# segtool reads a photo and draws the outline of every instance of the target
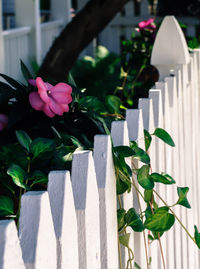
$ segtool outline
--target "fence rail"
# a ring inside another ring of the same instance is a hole
[[[118,269],[118,252],[116,204],[116,180],[112,156],[110,136],[105,135],[96,135],[95,139],[93,157],[90,151],[77,152],[73,158],[71,177],[68,171],[52,171],[49,175],[48,192],[27,192],[22,199],[18,241],[16,228],[13,220],[0,221],[0,260],[2,269],[19,268],[33,269],[50,268],[90,269],[97,268]],[[199,143],[200,129],[200,91],[199,87],[200,63],[200,50],[195,50],[189,54],[184,42],[183,35],[177,23],[173,17],[167,17],[161,27],[156,41],[159,45],[152,56],[152,62],[162,71],[162,79],[149,92],[149,98],[139,99],[139,109],[126,110],[126,120],[113,122],[111,133],[114,145],[129,145],[129,141],[136,140],[144,149],[143,127],[152,133],[156,127],[164,128],[173,136],[176,146],[175,148],[168,147],[154,136],[150,150],[153,171],[166,172],[174,177],[178,186],[190,188],[189,197],[192,209],[186,212],[185,208],[177,206],[175,212],[193,235],[193,224],[200,226],[199,186],[200,168],[199,164],[200,156],[200,147]],[[174,228],[162,236],[161,240],[167,268],[174,269],[200,268],[199,250],[176,222]],[[174,52],[160,50],[165,42],[161,37],[166,32],[171,33],[170,40],[179,39],[183,43],[181,47],[174,45],[173,50],[181,49],[185,57],[179,58],[179,64],[162,61],[162,69],[158,61],[163,55]],[[131,235],[130,247],[134,250],[135,260],[142,268],[146,268],[143,245],[143,239],[141,235],[130,231]],[[162,269],[160,250],[157,243],[153,242],[149,247],[149,254],[152,258],[151,269]],[[157,186],[156,189],[169,205],[174,204],[177,196],[175,187]],[[140,211],[135,192],[124,194],[123,201],[125,209],[133,206]],[[123,268],[125,268],[125,261],[128,254],[126,249],[122,249],[123,257]],[[136,167],[141,167],[141,162],[135,161]],[[171,27],[177,30],[170,31]]]

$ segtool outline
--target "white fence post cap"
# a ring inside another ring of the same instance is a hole
[[[174,16],[166,16],[163,21],[157,34],[154,44],[151,57],[151,64],[156,66],[159,70],[161,78],[169,75],[170,69],[173,69],[176,65],[181,64],[185,64],[189,63],[190,58],[189,56],[188,47],[183,33],[177,21]]]

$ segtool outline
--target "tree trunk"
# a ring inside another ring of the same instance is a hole
[[[105,27],[123,7],[127,0],[90,0],[86,5],[74,18],[64,29],[55,41],[47,54],[39,71],[38,75],[44,78],[50,78],[54,80],[59,81],[66,79],[68,73],[80,53]]]

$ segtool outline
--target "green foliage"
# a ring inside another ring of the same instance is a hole
[[[154,185],[154,183],[151,178],[149,174],[150,167],[148,166],[150,165],[143,165],[138,171],[137,178],[138,182],[144,189],[148,190],[153,189]]]
[[[191,208],[191,207],[187,199],[187,197],[186,197],[189,190],[189,188],[187,187],[177,187],[177,191],[179,198],[176,204],[177,204],[181,205],[187,208]]]
[[[163,232],[169,230],[173,225],[175,221],[175,219],[174,215],[173,215],[168,212],[170,208],[166,207],[160,207],[155,210],[154,214],[150,214],[147,218],[144,223],[145,228],[146,228],[154,232]]]
[[[148,131],[146,130],[144,130],[145,145],[145,149],[147,152],[151,144],[152,138]]]
[[[126,214],[125,216],[125,220],[128,227],[129,225],[134,231],[139,232],[143,231],[144,230],[144,226],[142,221],[139,215],[134,208],[130,208]]]
[[[11,176],[13,181],[17,186],[22,188],[28,190],[29,188],[25,182],[28,176],[26,172],[18,165],[13,164],[13,165],[10,166],[7,172],[7,174]]]
[[[159,128],[156,128],[156,129],[153,134],[154,135],[161,139],[162,140],[167,144],[173,147],[175,146],[174,142],[170,135],[163,129]]]
[[[153,181],[156,182],[162,183],[165,184],[174,184],[175,182],[172,177],[168,176],[166,176],[163,174],[156,173],[152,173],[150,176]]]
[[[199,249],[200,249],[200,232],[199,234],[196,224],[194,227],[195,231],[194,235],[195,241]]]
[[[12,199],[6,196],[0,196],[0,218],[3,217],[14,217],[14,204]]]

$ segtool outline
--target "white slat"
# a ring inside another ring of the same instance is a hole
[[[57,265],[56,252],[56,241],[51,212],[49,200],[48,193],[43,191],[33,191],[25,193],[22,197],[21,204],[21,211],[19,223],[19,233],[20,241],[22,249],[22,253],[26,269],[39,269],[44,268],[55,269]]]
[[[52,171],[49,175],[48,190],[50,201],[51,209],[54,225],[55,232],[57,241],[57,269],[61,268],[62,269],[69,268],[74,269],[78,269],[78,247],[77,222],[75,209],[73,196],[71,184],[70,175],[68,171]]]
[[[100,232],[99,209],[99,197],[96,179],[95,169],[91,152],[87,151],[78,152],[73,155],[72,170],[72,186],[75,206],[77,218],[78,226],[78,232],[79,254],[79,269],[93,268],[100,269],[101,265],[100,246]]]
[[[15,223],[13,220],[1,220],[0,223],[0,268],[3,269],[15,269],[13,268],[21,269],[25,269],[24,263],[22,258],[22,254],[19,242],[19,240]]]

